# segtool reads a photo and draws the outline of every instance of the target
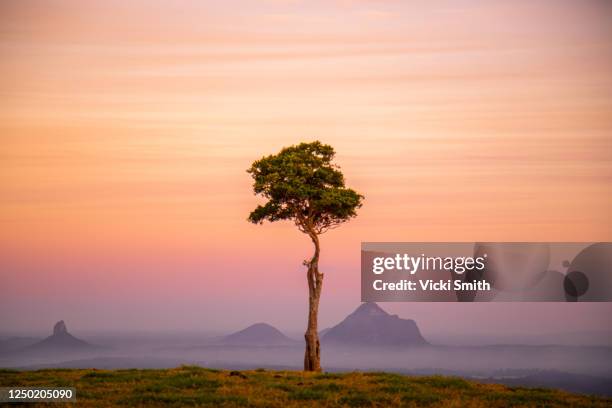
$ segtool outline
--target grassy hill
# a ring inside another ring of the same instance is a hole
[[[352,407],[373,406],[377,407],[398,406],[474,407],[538,406],[554,407],[612,406],[612,399],[577,395],[554,390],[518,388],[491,384],[479,384],[458,378],[437,376],[415,377],[384,373],[370,373],[318,374],[293,371],[227,371],[188,366],[173,369],[159,370],[85,370],[59,369],[28,371],[0,370],[0,386],[72,386],[77,388],[78,405],[95,407],[120,405],[127,406],[246,406],[263,407],[344,406]]]

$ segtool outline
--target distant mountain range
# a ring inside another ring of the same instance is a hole
[[[527,345],[451,346],[430,345],[423,337],[415,321],[389,314],[375,303],[363,303],[337,325],[320,332],[325,369],[331,371],[374,370],[423,375],[439,374],[461,376],[484,382],[559,388],[571,391],[611,395],[612,371],[609,367],[612,347],[531,346]],[[107,347],[99,347],[71,335],[64,322],[55,323],[52,335],[42,340],[31,338],[11,338],[0,341],[0,367],[27,369],[51,367],[142,368],[171,367],[187,363],[217,368],[242,369],[266,368],[277,369],[300,369],[303,355],[303,340],[290,338],[274,327],[265,323],[258,323],[226,336],[214,338],[197,338],[195,347],[193,341],[176,343],[165,338],[135,343],[128,339],[108,343],[108,338],[95,340]]]
[[[422,336],[418,327],[414,320],[400,318],[396,315],[390,315],[375,303],[363,303],[357,309],[338,324],[330,328],[325,329],[320,332],[321,342],[333,345],[359,346],[370,347],[405,347],[426,345],[429,343]],[[55,323],[52,335],[40,341],[30,338],[14,338],[0,341],[0,352],[18,351],[30,353],[59,351],[64,352],[79,352],[98,348],[95,346],[68,333],[64,320]],[[264,323],[257,323],[231,334],[211,340],[206,346],[229,346],[252,347],[288,346],[299,346],[304,343],[300,340],[292,339],[270,324]]]
[[[390,315],[375,303],[364,303],[337,325],[320,332],[321,341],[331,345],[339,345],[373,347],[401,347],[420,346],[429,344],[421,334],[417,325],[413,320],[400,318],[396,315]],[[276,328],[266,323],[257,323],[239,331],[216,340],[212,343],[217,345],[236,346],[290,346],[301,345],[302,342],[289,338]]]
[[[75,337],[69,333],[63,320],[56,323],[54,326],[52,335],[40,341],[30,345],[24,348],[23,351],[34,352],[72,351],[84,351],[97,348],[96,346],[89,344],[89,343]]]
[[[368,302],[361,305],[352,313],[337,325],[324,331],[322,337],[322,342],[327,343],[355,346],[399,347],[420,346],[429,344],[421,334],[419,328],[414,320],[400,318],[396,315],[390,315],[374,302]]]
[[[223,345],[238,346],[285,346],[296,345],[297,341],[290,338],[271,325],[264,323],[256,323],[244,329],[224,337],[219,340],[218,343]]]

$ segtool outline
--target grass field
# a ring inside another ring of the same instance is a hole
[[[295,371],[274,371],[262,370],[233,372],[190,366],[184,366],[174,369],[152,370],[86,370],[58,369],[31,371],[0,370],[0,386],[76,386],[78,406],[98,407],[103,406],[216,406],[292,407],[313,406],[383,407],[394,406],[480,407],[537,406],[543,407],[612,406],[612,399],[584,396],[546,389],[532,389],[480,384],[458,378],[434,376],[416,377],[385,373],[370,373],[318,374]],[[58,403],[48,404],[57,407]]]

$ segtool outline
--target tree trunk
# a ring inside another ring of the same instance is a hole
[[[320,343],[318,333],[318,310],[323,278],[323,274],[318,271],[318,263],[320,250],[318,237],[316,233],[309,234],[313,242],[315,249],[314,255],[310,261],[304,262],[308,267],[307,272],[307,276],[309,291],[309,304],[308,325],[304,336],[306,345],[304,360],[304,371],[321,371],[320,360]]]

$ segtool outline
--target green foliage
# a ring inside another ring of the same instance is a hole
[[[305,407],[387,407],[391,406],[428,407],[570,407],[582,406],[607,407],[611,405],[612,399],[572,394],[555,390],[533,388],[509,387],[493,384],[481,384],[459,378],[436,376],[423,377],[384,373],[339,373],[327,374],[290,371],[259,370],[241,372],[246,378],[230,376],[230,371],[207,369],[195,366],[183,366],[175,369],[147,370],[54,370],[22,371],[0,370],[0,386],[71,386],[77,389],[78,407],[123,406],[141,407],[190,406],[223,407],[276,407],[280,408]]]
[[[350,407],[365,407],[372,406],[372,397],[366,393],[360,392],[351,392],[351,393],[340,398],[339,402],[343,405],[347,405]]]
[[[325,392],[321,390],[310,388],[303,388],[299,389],[292,390],[289,394],[289,398],[295,400],[324,400],[327,396]]]
[[[261,223],[266,220],[272,222],[283,220],[293,220],[301,231],[310,234],[320,234],[356,216],[356,210],[361,207],[364,197],[353,190],[346,187],[344,177],[338,166],[332,163],[335,153],[331,146],[316,141],[283,148],[278,154],[266,156],[254,162],[247,171],[252,177],[254,181],[253,187],[254,193],[267,199],[266,203],[257,207],[248,218],[252,223]]]

